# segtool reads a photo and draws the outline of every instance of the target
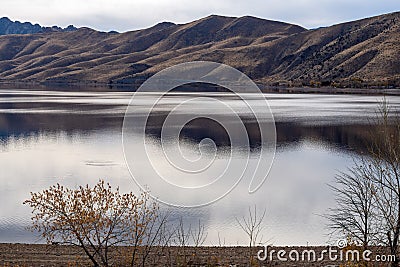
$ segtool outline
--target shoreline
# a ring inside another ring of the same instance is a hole
[[[341,260],[332,261],[326,255],[321,261],[317,258],[325,250],[329,248],[328,246],[276,246],[269,247],[268,252],[276,251],[272,259],[261,260],[256,259],[259,251],[264,249],[264,247],[253,247],[250,252],[249,247],[237,246],[223,246],[215,247],[209,246],[189,247],[169,246],[171,247],[153,247],[147,262],[145,266],[249,266],[250,255],[253,257],[252,266],[280,266],[284,267],[289,266],[336,266],[347,261]],[[0,266],[63,266],[91,266],[91,263],[81,249],[77,247],[62,245],[4,243],[0,243]],[[311,261],[307,260],[292,261],[290,260],[286,261],[278,260],[277,253],[280,249],[288,252],[294,250],[299,252],[312,250],[316,252],[317,260]],[[130,253],[129,247],[120,247],[112,251],[116,262],[118,266],[123,266],[122,262],[127,259],[122,256]],[[387,255],[387,250],[383,247],[375,247],[370,249],[377,255]]]
[[[360,95],[377,95],[382,96],[387,95],[396,96],[400,96],[400,88],[353,88],[323,87],[296,87],[274,86],[256,83],[262,93],[303,94],[337,94]],[[42,89],[50,89],[63,90],[67,89],[71,90],[88,89],[106,91],[120,90],[130,92],[135,92],[140,86],[140,84],[117,84],[90,82],[83,82],[49,83],[36,82],[14,81],[0,81],[0,89],[4,89],[11,86],[15,87],[15,89],[30,89],[35,88]],[[217,92],[220,90],[198,90],[197,87],[190,86],[187,91],[192,92]]]

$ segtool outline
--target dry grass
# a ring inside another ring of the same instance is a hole
[[[64,82],[87,81],[94,81],[106,83],[128,80],[146,76],[164,68],[178,63],[196,60],[207,60],[226,63],[243,71],[255,80],[265,82],[270,81],[287,80],[294,84],[308,84],[312,81],[349,81],[354,78],[366,81],[398,81],[400,70],[400,51],[397,44],[400,43],[400,12],[399,12],[314,30],[307,30],[299,26],[249,17],[233,18],[229,17],[211,16],[190,23],[179,25],[168,23],[160,24],[147,29],[119,34],[104,33],[84,28],[74,32],[58,32],[30,35],[12,35],[0,37],[0,80],[36,81],[57,80]],[[139,74],[129,66],[135,63],[144,63],[152,66]]]

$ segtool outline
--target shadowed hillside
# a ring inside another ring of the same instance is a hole
[[[52,32],[22,35],[12,35],[0,36],[0,81],[69,82],[107,83],[116,84],[138,84],[146,78],[163,68],[179,63],[196,60],[208,60],[228,64],[243,71],[252,78],[263,84],[293,86],[336,86],[400,86],[400,48],[400,12],[375,17],[313,30],[308,30],[295,25],[246,16],[238,18],[213,15],[190,23],[179,25],[167,22],[161,23],[147,29],[123,33],[105,33],[86,28],[82,28],[71,32]]]

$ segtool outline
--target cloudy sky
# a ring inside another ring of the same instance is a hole
[[[198,1],[192,0],[74,0],[1,0],[0,17],[6,16],[13,20],[28,21],[46,26],[57,25],[65,27],[70,24],[77,26],[86,26],[105,31],[112,30],[125,31],[148,27],[163,21],[171,21],[177,23],[188,22],[212,14],[231,16],[238,16],[249,15],[293,23],[309,28],[319,27],[400,10],[400,0],[394,0],[204,0]]]

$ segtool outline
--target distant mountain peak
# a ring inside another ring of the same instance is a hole
[[[163,26],[161,27],[168,26],[172,26],[177,25],[175,23],[171,22],[170,22],[164,21],[166,22],[161,22],[155,25],[156,26]]]
[[[0,22],[13,22],[7,17],[2,17],[1,19],[0,17]]]
[[[31,34],[49,32],[69,32],[77,30],[77,28],[72,25],[70,25],[66,28],[62,28],[57,26],[48,27],[44,27],[38,24],[33,24],[29,22],[12,21],[12,20],[7,17],[4,17],[0,18],[0,35],[17,34]]]
[[[162,30],[173,26],[176,26],[176,24],[172,22],[160,22],[150,28]]]

